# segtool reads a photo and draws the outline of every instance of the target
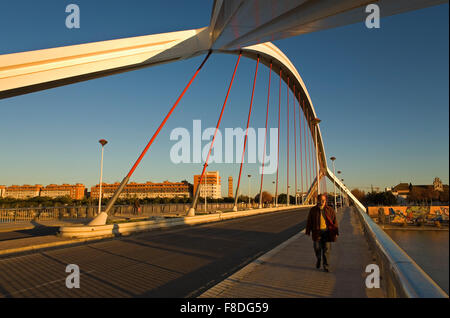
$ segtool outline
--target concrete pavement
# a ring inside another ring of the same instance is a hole
[[[164,242],[163,251],[179,250],[186,242],[195,238],[195,244],[188,244],[189,255],[199,247],[211,246],[213,252],[228,252],[211,264],[199,264],[186,272],[185,266],[177,267],[177,273],[184,273],[175,279],[170,276],[164,278],[158,273],[158,280],[164,279],[162,285],[145,283],[139,285],[139,291],[127,288],[127,293],[120,292],[124,287],[119,281],[107,288],[106,294],[122,297],[194,297],[200,293],[200,297],[242,298],[303,297],[383,297],[382,290],[365,289],[365,267],[373,261],[358,218],[350,207],[337,214],[341,233],[337,242],[332,244],[330,273],[315,269],[315,259],[311,238],[299,231],[303,228],[297,226],[297,233],[288,240],[271,247],[270,251],[243,267],[238,265],[255,254],[263,255],[257,251],[265,249],[266,243],[257,248],[253,245],[269,238],[268,234],[283,231],[286,235],[294,229],[287,218],[290,214],[299,222],[298,217],[289,213],[277,213],[268,217],[252,217],[243,222],[238,220],[164,232],[146,233],[125,239],[108,240],[103,243],[94,243],[92,239],[77,240],[60,238],[54,235],[19,239],[19,240],[0,241],[0,255],[10,250],[21,251],[43,249],[50,247],[86,243],[85,247],[74,248],[69,247],[51,252],[42,252],[17,259],[35,259],[34,264],[39,268],[38,258],[60,255],[71,255],[73,263],[79,264],[89,272],[83,281],[97,279],[84,262],[82,254],[96,250],[99,254],[98,246],[108,246],[118,257],[123,251],[118,247],[139,241],[138,246],[125,248],[127,261],[131,260],[130,256],[141,258],[149,252],[146,262],[151,262],[147,275],[153,276],[153,261],[160,258],[154,254],[157,242]],[[121,257],[114,260],[110,259],[111,254],[95,255],[97,270],[102,268],[106,270],[115,262],[125,262]],[[175,261],[181,265],[187,263],[178,258],[183,254],[176,253],[176,255],[165,255],[161,260],[171,259],[170,266],[165,262],[157,262],[158,268],[172,267]],[[0,278],[1,295],[13,297],[27,297],[27,295],[3,285]],[[64,288],[56,294],[48,293],[56,297],[67,296],[83,297],[91,292],[85,289],[81,293],[70,291],[66,292]],[[131,273],[120,266],[114,277],[121,277],[121,282],[127,282]],[[47,276],[62,282],[64,275],[62,267],[55,278],[51,272],[45,271]],[[3,265],[16,263],[14,257],[0,263],[0,269]],[[32,284],[26,288],[36,290],[35,296],[40,295],[39,289]],[[200,234],[209,240],[197,241]],[[153,242],[149,250],[144,242]],[[236,225],[242,230],[233,234],[230,230],[237,231]],[[219,255],[209,254],[205,260]],[[21,280],[21,284],[28,285],[27,280]],[[211,229],[210,234],[203,233],[206,229]],[[219,242],[214,242],[218,237],[224,236]],[[238,254],[227,254],[233,250]],[[224,280],[216,276],[229,277]],[[44,280],[37,285],[46,284]],[[278,226],[279,219],[284,221]],[[140,240],[149,237],[149,241]]]
[[[69,229],[75,229],[88,223],[90,219],[67,219],[65,220],[59,220],[37,221],[33,220],[14,223],[6,223],[0,224],[0,257],[7,257],[14,254],[35,251],[56,247],[62,247],[86,243],[119,236],[127,236],[132,233],[113,233],[101,235],[91,235],[76,237],[69,236],[61,234],[61,227],[66,227]],[[261,214],[261,213],[274,212],[266,209],[260,211],[254,210],[248,212],[251,214],[236,215],[240,212],[228,213],[225,215],[219,215],[218,218],[222,221],[229,219]],[[185,223],[177,226],[187,225],[191,225],[214,222],[214,215],[207,215],[206,217],[198,216],[199,219],[192,218],[189,222],[180,222]],[[154,217],[141,217],[137,216],[133,217],[116,216],[112,216],[110,221],[120,221],[125,219],[129,221],[138,221],[154,219]],[[178,225],[174,223],[167,225],[163,222],[152,229],[163,229]],[[142,223],[134,223],[143,231]],[[132,225],[132,223],[128,223],[124,226]],[[306,209],[309,207],[302,207],[301,209]],[[88,229],[89,234],[92,229]],[[293,207],[290,209],[299,209]]]
[[[84,224],[91,219],[71,219],[69,220],[55,220],[37,221],[31,220],[33,221],[22,221],[14,223],[0,223],[0,233],[12,232],[17,231],[29,230],[41,227],[57,227],[71,225],[80,225]]]
[[[285,297],[289,298],[318,297],[349,298],[384,297],[382,289],[366,289],[365,284],[365,267],[373,262],[361,225],[355,211],[351,208],[347,208],[337,214],[340,230],[340,235],[336,243],[332,243],[330,269],[328,273],[315,268],[315,257],[311,238],[302,231],[277,247],[254,261],[204,293],[199,297],[242,298],[274,298]]]
[[[261,255],[277,246],[300,231],[304,228],[307,208],[290,211],[270,213],[206,224],[145,232],[131,236],[104,240],[80,245],[43,250],[18,256],[5,256],[0,259],[0,297],[159,297],[196,297]],[[68,264],[75,264],[79,266],[81,287],[77,289],[68,289],[65,284],[65,280],[68,275],[65,270]]]

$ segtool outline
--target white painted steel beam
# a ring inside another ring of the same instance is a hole
[[[208,28],[143,36],[76,45],[25,52],[0,55],[0,99],[60,86],[110,75],[192,57],[207,52],[210,46]]]
[[[366,211],[366,208],[351,192],[339,179],[339,178],[335,176],[331,170],[327,168],[327,176],[330,180],[335,182],[336,186],[339,188],[350,198],[360,211]]]
[[[368,4],[377,4],[380,9],[380,16],[385,17],[409,11],[445,3],[449,0],[286,0],[282,1],[266,0],[253,1],[243,0],[223,0],[214,2],[211,23],[211,35],[214,49],[231,49],[295,36],[361,22],[361,27],[365,27],[363,23],[369,14],[365,11]]]
[[[216,50],[232,49],[322,30],[361,21],[366,18],[365,5],[376,2],[381,7],[381,17],[448,2],[448,0],[381,0],[377,1],[359,0],[287,0],[283,1],[265,0],[215,0],[209,27],[191,30],[143,36],[24,52],[0,55],[0,99],[111,75],[196,56],[211,49]]]

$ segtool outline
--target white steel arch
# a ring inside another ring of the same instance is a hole
[[[209,26],[204,28],[106,41],[18,53],[0,55],[0,99],[29,93],[60,86],[192,57],[212,50],[217,52],[234,53],[241,51],[251,59],[261,55],[263,63],[267,64],[271,62],[284,70],[283,79],[290,78],[295,79],[296,88],[300,90],[308,100],[306,111],[314,119],[316,115],[311,100],[304,84],[296,69],[285,55],[269,41],[317,31],[362,21],[365,17],[364,8],[374,1],[368,0],[294,0],[283,2],[264,0],[255,1],[247,0],[215,0]],[[390,15],[448,2],[448,0],[377,0],[377,4],[382,7],[384,16]],[[334,181],[356,204],[361,205],[328,168],[322,139],[319,127],[317,137],[320,168],[318,174],[320,179],[320,172]],[[265,42],[265,43],[248,46],[249,44]]]
[[[271,63],[273,71],[278,74],[280,69],[282,70],[282,80],[287,83],[287,78],[289,77],[291,86],[288,88],[292,91],[293,84],[296,88],[295,91],[300,93],[308,99],[305,107],[306,111],[312,116],[308,118],[312,119],[317,117],[313,104],[305,84],[296,68],[284,53],[272,43],[268,42],[243,48],[240,50],[219,50],[217,52],[237,54],[240,52],[245,56],[256,60],[258,56],[261,62],[267,66]],[[318,133],[317,138],[318,147],[317,151],[319,158],[320,174],[318,171],[319,179],[325,175],[333,182],[357,205],[365,211],[365,208],[357,199],[333,173],[328,167],[324,145],[319,125],[317,128]],[[317,181],[316,179],[311,185],[307,197],[307,201],[310,201],[315,192]],[[309,127],[313,136],[315,135],[314,129],[310,129],[313,127],[310,123]],[[298,94],[295,97],[299,103]]]
[[[208,40],[208,28],[107,41],[27,52],[3,55],[0,56],[0,98],[5,98],[110,75],[191,57],[207,52],[210,44]],[[317,116],[307,89],[298,71],[285,54],[272,43],[268,42],[243,48],[239,50],[213,50],[213,52],[232,54],[242,54],[248,58],[255,59],[259,56],[262,63],[269,66],[272,62],[274,72],[282,71],[282,79],[286,82],[290,78],[290,90],[294,86],[307,100],[305,107],[310,119]],[[358,204],[360,204],[334,175],[328,168],[322,136],[318,126],[318,148],[320,172],[319,176],[327,176],[333,181]],[[314,182],[309,189],[308,200],[314,192]],[[298,100],[298,94],[294,97]],[[315,132],[311,130],[313,137]]]

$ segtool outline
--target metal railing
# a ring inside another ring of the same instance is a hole
[[[63,219],[92,218],[98,213],[98,206],[63,206],[65,207],[23,208],[0,209],[0,223],[11,223],[35,220],[54,220]],[[170,204],[165,205],[161,204],[154,204],[152,205],[144,205],[140,207],[140,211],[131,205],[123,205],[115,206],[111,214],[124,215],[144,215],[161,214],[169,212],[180,211],[180,206],[178,203],[175,208]]]
[[[394,242],[372,219],[359,205],[355,205],[367,238],[372,250],[375,253],[383,282],[383,287],[388,297],[419,298],[448,298],[447,294],[431,279],[429,275],[422,270],[409,255]]]
[[[98,206],[78,206],[46,207],[16,208],[0,209],[0,223],[11,223],[36,220],[53,220],[85,218],[92,218],[98,213]],[[190,207],[190,203],[169,203],[167,204],[148,204],[139,206],[127,205],[115,205],[109,213],[114,216],[152,216],[175,215],[184,215]],[[199,202],[197,206],[197,214],[210,213],[220,210],[221,211],[232,210],[234,203],[222,203],[208,202],[205,209],[204,202]],[[248,203],[238,203],[238,209],[248,209]],[[257,208],[259,204],[255,203],[250,204],[253,208]]]
[[[73,207],[40,207],[22,208],[0,209],[0,223],[11,223],[28,221],[37,220],[43,221],[48,220],[54,220],[71,218],[72,219],[80,218],[84,218],[95,215],[96,208],[92,206],[77,206]]]

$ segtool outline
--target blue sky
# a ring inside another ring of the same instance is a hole
[[[391,186],[401,182],[430,185],[434,177],[440,177],[447,185],[449,178],[449,79],[448,4],[381,19],[381,29],[368,29],[361,23],[274,42],[297,67],[308,89],[319,118],[327,156],[337,156],[336,168],[343,171],[343,178],[349,187]],[[89,187],[99,182],[100,138],[110,141],[105,149],[104,182],[120,181],[130,168],[163,118],[202,60],[201,56],[186,60],[8,99],[0,100],[0,184],[9,185],[16,184],[83,183]],[[209,24],[212,1],[75,1],[81,8],[81,28],[69,30],[65,26],[67,1],[19,1],[0,3],[0,54],[203,27]],[[192,130],[192,120],[201,118],[203,127],[215,126],[236,60],[236,56],[215,54],[207,63],[133,176],[134,182],[193,179],[192,175],[201,172],[201,164],[172,164],[169,159],[169,152],[174,143],[168,139],[173,128],[182,127]],[[255,61],[242,59],[223,119],[222,127],[245,127]],[[268,68],[259,68],[251,127],[264,127],[268,72]],[[214,164],[209,170],[219,170],[224,182],[230,174],[237,180],[238,164]],[[282,129],[280,177],[281,190],[285,191],[286,176],[285,133]],[[272,91],[269,127],[276,127],[278,89]],[[244,173],[257,176],[258,164],[245,165]],[[274,176],[266,176],[264,187],[270,190]],[[256,190],[260,178],[253,178],[252,189]],[[286,105],[286,97],[283,93],[281,105]],[[226,194],[226,181],[221,192]]]

